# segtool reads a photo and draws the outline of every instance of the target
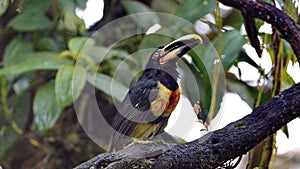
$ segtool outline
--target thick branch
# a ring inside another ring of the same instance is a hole
[[[289,42],[294,51],[294,52],[298,59],[299,64],[300,62],[300,25],[299,25],[290,17],[285,13],[274,6],[261,0],[217,0],[220,2],[226,5],[233,7],[242,11],[248,15],[257,18],[261,19],[273,25],[281,34],[283,38],[284,39],[288,42]]]
[[[76,167],[77,169],[98,168],[189,168],[215,168],[220,165],[229,160],[244,154],[264,139],[274,133],[289,122],[300,115],[300,82],[289,89],[286,90],[266,103],[253,110],[252,114],[246,116],[238,121],[234,122],[219,130],[212,132],[197,140],[186,144],[178,144],[170,146],[160,143],[154,143],[143,145],[136,144],[121,151],[113,153],[107,153],[101,154],[86,162]],[[300,26],[285,13],[273,6],[261,0],[217,0],[224,4],[239,9],[253,17],[261,19],[271,24],[278,29],[284,39],[290,43],[300,64]]]
[[[135,167],[140,168],[142,167],[147,168],[201,168],[199,169],[215,168],[221,165],[227,161],[235,158],[244,154],[252,148],[270,135],[274,133],[289,122],[300,115],[300,82],[292,87],[284,91],[270,100],[270,101],[254,109],[252,113],[237,121],[232,123],[221,129],[210,133],[195,141],[184,144],[177,144],[169,147],[164,144],[158,143],[151,143],[151,145],[141,147],[140,145],[129,147],[119,152],[102,154],[75,168],[80,169],[89,168],[93,166],[97,168],[105,167],[112,168],[131,168]]]

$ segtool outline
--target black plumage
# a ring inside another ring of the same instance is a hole
[[[200,42],[200,37],[196,35],[189,35],[176,41],[174,41],[165,47],[158,47],[152,54],[141,77],[135,82],[128,92],[123,101],[118,108],[118,112],[115,116],[113,121],[112,126],[115,131],[112,135],[111,140],[110,150],[117,150],[123,147],[131,141],[131,138],[147,138],[152,137],[162,132],[166,125],[171,113],[175,109],[180,97],[180,92],[178,83],[179,75],[177,64],[177,60],[194,46]]]

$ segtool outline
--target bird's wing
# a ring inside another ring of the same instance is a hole
[[[121,138],[122,137],[127,137],[125,136],[131,137],[133,131],[138,124],[138,122],[142,122],[146,123],[149,122],[149,119],[153,119],[154,115],[152,114],[150,106],[157,96],[158,92],[158,88],[145,88],[143,91],[143,97],[136,98],[134,99],[139,99],[138,103],[134,103],[137,105],[133,105],[128,93],[126,96],[120,107],[119,107],[115,117],[114,118],[112,125],[113,129],[115,130],[111,139],[111,147],[116,146]]]

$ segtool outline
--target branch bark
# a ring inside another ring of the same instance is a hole
[[[233,7],[242,11],[250,16],[261,19],[262,20],[274,26],[281,34],[282,38],[286,40],[291,46],[292,47],[295,54],[298,59],[299,65],[300,63],[300,25],[299,25],[290,17],[285,13],[274,6],[261,0],[217,0],[220,2],[224,4],[225,5]]]
[[[252,113],[239,120],[234,122],[219,130],[209,133],[203,137],[195,141],[183,144],[167,145],[163,143],[152,142],[148,144],[135,144],[123,150],[117,152],[101,154],[82,164],[76,167],[76,169],[101,168],[192,168],[198,168],[200,169],[215,168],[222,165],[227,161],[233,159],[246,153],[256,145],[295,118],[300,116],[300,82],[292,87],[284,91],[270,100],[270,101],[254,109]],[[283,39],[290,43],[300,64],[300,26],[291,18],[286,14],[272,5],[260,0],[217,0],[224,4],[239,9],[253,17],[261,19],[273,25],[280,32]]]
[[[165,144],[153,142],[149,144],[139,145],[141,144],[136,144],[118,152],[100,154],[89,161],[76,167],[76,169],[87,169],[91,167],[100,168],[131,168],[135,167],[140,168],[198,168],[200,169],[215,168],[222,165],[227,161],[235,158],[244,154],[267,137],[274,133],[293,119],[300,116],[300,82],[292,87],[284,91],[270,100],[270,101],[254,109],[252,113],[239,120],[234,122],[219,130],[209,133],[197,140],[184,144],[178,144],[167,146]]]

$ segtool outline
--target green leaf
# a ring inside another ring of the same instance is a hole
[[[120,102],[122,102],[128,90],[128,88],[123,85],[119,82],[115,80],[114,81],[111,77],[104,74],[99,73],[93,74],[89,73],[87,76],[87,81],[101,91],[106,94],[116,99]]]
[[[51,81],[39,88],[35,96],[33,104],[34,120],[34,124],[37,128],[41,134],[45,135],[53,126],[62,112],[61,108],[58,104],[55,97],[55,85],[53,81]]]
[[[282,85],[282,90],[285,90],[289,88],[295,84],[295,82],[293,78],[288,74],[286,69],[282,69],[281,74],[281,80],[280,78]]]
[[[127,51],[120,49],[113,49],[109,51],[108,56],[109,57],[115,56],[120,58],[123,59],[127,59],[133,61],[133,62],[137,61],[133,58],[132,57]]]
[[[86,30],[85,26],[84,21],[77,16],[75,12],[77,7],[76,1],[64,0],[59,0],[63,15],[62,18],[61,22],[59,24],[59,29],[65,30],[69,31],[73,33],[81,33],[85,31]],[[81,5],[78,7],[82,7]]]
[[[24,6],[22,10],[22,12],[29,13],[46,13],[48,9],[51,2],[52,1],[47,0],[43,1],[37,0],[29,0],[31,1],[26,1],[24,2]]]
[[[255,87],[250,86],[246,83],[242,81],[237,79],[234,74],[227,74],[228,76],[226,77],[227,83],[227,88],[229,92],[237,93],[241,98],[244,101],[252,108],[254,108],[255,102],[257,98],[258,92],[259,92],[257,88]],[[266,88],[266,91],[262,93],[261,102],[261,103],[265,103],[267,101],[271,98],[271,92],[269,92]]]
[[[21,129],[24,129],[27,122],[27,119],[30,111],[31,95],[28,93],[30,92],[24,92],[19,95],[14,95],[8,98],[8,105],[10,109],[11,113],[11,117],[18,125]]]
[[[135,58],[134,58],[126,51],[119,49],[111,49],[101,46],[93,46],[93,47],[86,49],[84,49],[84,54],[91,57],[95,63],[93,64],[98,64],[102,61],[106,59],[110,59],[113,57],[117,57],[123,59],[127,59],[134,63],[136,63],[137,62]]]
[[[246,43],[246,39],[236,30],[233,30],[223,33],[222,38],[222,63],[224,67],[225,70],[227,70],[233,65],[235,61],[238,57],[241,50],[242,50],[242,46]],[[212,43],[214,44],[215,48],[217,48],[218,40],[218,38],[215,38]]]
[[[188,20],[189,22],[193,23],[198,20],[202,17],[211,12],[214,12],[216,5],[215,1],[207,0],[188,0],[184,2],[183,5],[179,6],[177,10],[176,15],[183,18]]]
[[[30,96],[29,92],[24,92],[19,95],[14,95],[10,97],[9,96],[8,102],[10,109],[11,107],[12,113],[11,118],[14,119],[21,129],[24,129],[27,122],[27,118],[29,114],[31,101],[31,94]]]
[[[9,22],[8,26],[18,31],[33,31],[44,30],[48,29],[52,27],[52,24],[50,20],[46,17],[46,13],[51,1],[50,1],[31,0],[30,2],[28,1],[24,2],[24,6],[21,10],[21,12],[17,15]]]
[[[202,112],[203,115],[208,116],[211,100],[211,85],[208,77],[207,76],[207,72],[200,72],[194,64],[188,63],[188,61],[184,59],[182,60],[184,61],[179,61],[178,64],[181,70],[185,76],[183,76],[181,80],[183,85],[181,86],[182,88],[182,93],[187,96],[192,105],[199,101],[201,106]]]
[[[95,64],[99,64],[104,58],[107,53],[108,53],[109,49],[105,47],[101,46],[100,47],[96,46],[92,47],[89,51],[88,49],[86,54],[92,58],[94,60]]]
[[[289,138],[289,135],[288,126],[286,125],[281,128],[282,132],[286,135],[287,138]]]
[[[148,29],[149,28],[156,23],[160,22],[158,16],[154,13],[153,13],[151,9],[144,4],[140,2],[131,0],[126,0],[128,1],[121,1],[121,2],[128,14],[133,14],[145,12],[149,12],[149,13],[141,15],[131,15],[132,19],[142,28]]]
[[[249,86],[245,83],[235,78],[227,78],[227,87],[229,91],[229,92],[233,92],[238,94],[241,98],[243,100],[252,108],[253,108],[255,101],[256,98],[258,93],[257,89],[254,88]]]
[[[56,99],[60,106],[63,108],[71,104],[73,100],[76,100],[79,96],[85,84],[86,78],[86,69],[80,66],[75,66],[68,64],[64,64],[58,71],[56,75],[55,84],[55,89]]]
[[[55,61],[55,57],[57,56],[57,53],[51,52],[36,52],[34,53],[24,54],[24,57],[20,58],[15,60],[15,64],[9,65],[2,69],[0,69],[0,75],[10,75],[22,73],[35,70],[54,70],[58,69],[61,65],[59,62]]]
[[[220,105],[225,92],[225,84],[226,82],[224,76],[225,76],[221,64],[215,64],[215,63],[218,59],[218,57],[214,47],[213,48],[212,44],[206,39],[205,38],[203,44],[199,45],[198,45],[192,49],[192,51],[188,53],[192,58],[193,62],[193,63],[197,69],[198,69],[199,73],[195,72],[196,71],[193,72],[198,82],[199,89],[201,93],[200,94],[200,104],[202,109],[204,113],[208,113],[212,111],[210,111],[212,96],[212,90],[214,78],[215,74],[216,66],[219,66],[219,70],[218,74],[219,78],[217,84],[214,110],[213,114],[208,114],[207,116],[209,117],[208,122],[213,117],[219,112]],[[192,68],[189,69],[193,70]]]
[[[36,50],[43,51],[56,51],[58,52],[63,50],[64,48],[62,44],[61,43],[63,42],[58,41],[54,38],[46,37],[41,37],[43,38],[39,39],[35,45]]]
[[[142,3],[134,0],[125,0],[127,1],[122,1],[122,4],[127,12],[130,14],[145,12],[152,12],[152,11],[149,7]]]
[[[45,30],[51,28],[52,24],[50,20],[45,16],[40,14],[30,13],[21,13],[15,17],[9,22],[8,26],[17,31],[25,32],[30,31],[36,31]]]
[[[83,90],[86,83],[87,70],[84,67],[80,66],[75,66],[74,69],[72,79],[72,90],[73,100],[75,101],[80,95],[82,91]]]
[[[56,99],[60,106],[63,108],[69,105],[72,101],[72,92],[71,83],[73,71],[73,66],[68,64],[64,64],[58,71],[56,75],[55,82],[55,91]]]
[[[68,44],[68,48],[70,49],[72,53],[76,54],[77,56],[80,55],[85,55],[89,49],[90,49],[94,46],[95,42],[93,39],[86,37],[75,37],[70,40]]]
[[[32,53],[33,51],[33,47],[32,43],[31,43],[20,38],[15,38],[11,41],[10,41],[5,50],[4,55],[3,61],[4,67],[9,66],[11,66],[17,63],[20,63],[20,61],[18,61],[23,59],[25,54]]]
[[[243,19],[241,15],[241,12],[238,10],[233,8],[229,15],[224,18],[222,18],[223,25],[229,25],[238,30],[240,29],[243,23]]]
[[[62,10],[67,11],[75,11],[76,7],[76,2],[75,1],[71,1],[59,0],[59,2],[61,6]]]
[[[117,61],[114,63],[122,61],[125,62],[125,61],[132,64],[132,65],[136,65],[138,64],[138,60],[127,52],[127,51],[117,49],[113,49],[109,51],[104,59],[110,59],[109,61],[110,65],[112,63],[110,62]],[[118,68],[116,67],[120,65],[115,65],[115,68]]]
[[[59,22],[58,29],[62,31],[66,31],[66,30],[72,33],[82,33],[86,30],[85,26],[84,21],[77,16],[74,11],[66,10],[63,11],[63,16],[61,22]],[[73,2],[71,1],[66,1],[69,2]]]
[[[4,131],[1,131],[0,144],[0,162],[3,163],[10,157],[11,150],[13,145],[17,139],[18,138],[18,134],[13,130],[11,126],[1,126],[1,129]]]
[[[9,3],[9,1],[7,0],[4,0],[0,1],[0,17],[5,13],[8,7]]]
[[[110,65],[114,71],[114,79],[118,80],[120,82],[126,86],[130,86],[131,83],[135,80],[136,80],[135,77],[136,73],[140,70],[138,69],[136,69],[136,65],[131,64],[130,62],[126,62],[126,60],[114,59],[109,62]]]
[[[152,1],[151,5],[151,9],[153,9],[153,11],[160,12],[164,13],[173,14],[175,13],[179,5],[182,5],[176,1],[172,0],[152,0],[151,3]]]
[[[8,105],[10,109],[11,114],[11,119],[13,119],[22,130],[24,129],[27,121],[30,109],[31,97],[31,95],[27,92],[23,92],[22,94],[18,95],[13,95],[8,98]],[[0,162],[2,162],[6,161],[9,156],[10,153],[13,145],[19,136],[13,128],[7,122],[3,116],[3,110],[1,106],[0,108],[0,158]]]

